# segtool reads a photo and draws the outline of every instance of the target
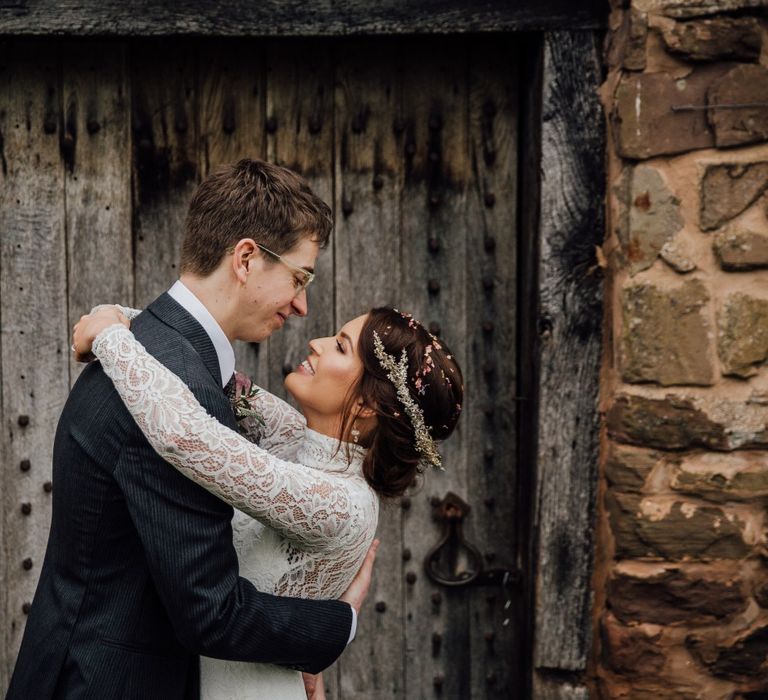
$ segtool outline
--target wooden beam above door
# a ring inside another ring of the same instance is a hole
[[[149,0],[0,0],[0,35],[126,36],[321,36],[423,34],[591,29],[605,26],[609,6],[606,0],[486,0],[481,3],[471,0],[290,0],[269,0],[258,2],[251,0],[180,0],[160,2]]]

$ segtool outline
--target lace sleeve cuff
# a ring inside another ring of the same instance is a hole
[[[103,308],[111,306],[115,306],[119,311],[121,313],[129,319],[129,321],[132,320],[142,312],[142,310],[124,306],[117,304],[101,304],[92,308],[89,313],[92,314]]]

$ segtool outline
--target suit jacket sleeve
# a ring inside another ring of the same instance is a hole
[[[114,474],[121,487],[133,520],[142,541],[154,581],[180,641],[195,653],[226,659],[275,663],[315,673],[332,664],[346,647],[352,622],[352,611],[348,604],[336,601],[313,601],[273,596],[258,592],[250,582],[238,576],[237,558],[232,543],[231,508],[189,481],[163,461],[136,429],[136,439],[123,447]],[[231,410],[225,394],[214,385],[190,385],[195,397],[215,417],[223,421]]]

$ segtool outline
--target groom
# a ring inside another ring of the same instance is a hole
[[[97,363],[91,363],[82,373],[69,396],[58,425],[53,454],[54,495],[52,524],[45,560],[8,694],[8,700],[71,698],[165,700],[199,698],[199,655],[282,664],[314,674],[336,660],[354,635],[355,616],[369,585],[371,556],[341,601],[313,601],[274,597],[259,592],[239,575],[231,528],[232,508],[165,465],[147,442]],[[292,171],[262,162],[244,160],[207,178],[198,188],[190,205],[181,257],[181,279],[132,322],[131,329],[146,349],[184,380],[208,412],[230,428],[237,429],[226,391],[235,367],[231,340],[263,341],[292,315],[307,315],[306,291],[319,249],[327,243],[333,226],[330,209]]]

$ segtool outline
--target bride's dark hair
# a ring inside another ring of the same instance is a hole
[[[433,439],[439,441],[446,439],[453,431],[460,415],[463,398],[463,382],[461,370],[453,355],[443,342],[432,335],[410,316],[390,308],[375,308],[370,311],[359,336],[357,352],[363,362],[363,372],[347,396],[342,414],[341,435],[350,436],[355,420],[359,417],[360,403],[376,413],[376,425],[369,433],[360,435],[359,444],[368,449],[363,464],[363,475],[373,489],[384,497],[400,496],[414,480],[420,469],[421,454],[416,449],[414,428],[397,394],[397,390],[377,356],[374,343],[374,331],[378,334],[387,353],[398,361],[404,348],[408,359],[408,389]]]

